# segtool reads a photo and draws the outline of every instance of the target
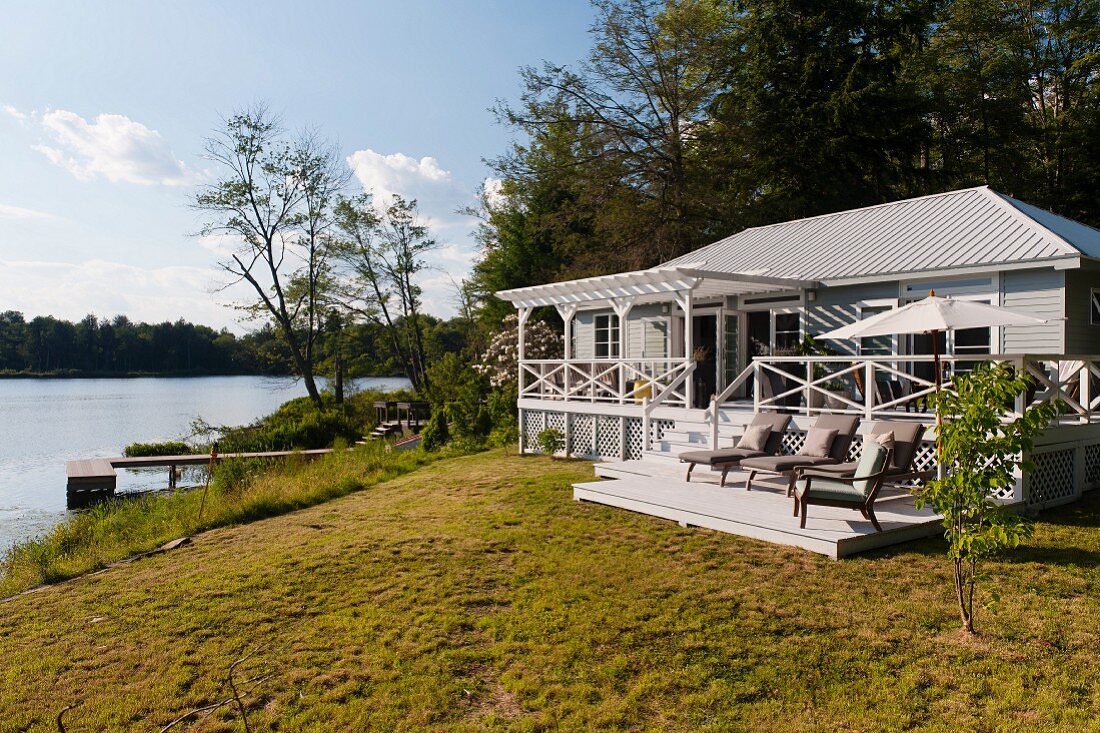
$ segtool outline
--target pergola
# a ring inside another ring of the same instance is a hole
[[[694,350],[691,323],[693,303],[696,299],[711,297],[812,289],[820,285],[815,281],[771,277],[759,272],[735,273],[706,270],[704,262],[700,262],[592,277],[501,291],[496,296],[513,304],[518,310],[518,357],[521,364],[525,359],[525,326],[534,308],[554,306],[564,322],[564,356],[566,361],[573,358],[572,337],[573,319],[580,308],[611,308],[619,319],[620,358],[625,358],[628,337],[624,322],[635,305],[657,302],[674,302],[680,309],[689,327],[684,328],[684,360],[691,361]]]

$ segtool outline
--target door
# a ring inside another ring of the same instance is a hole
[[[692,341],[695,351],[693,357],[696,363],[693,379],[694,397],[694,407],[703,408],[709,405],[711,397],[717,393],[718,359],[718,314],[703,314],[692,317]]]

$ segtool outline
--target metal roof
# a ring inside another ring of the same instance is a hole
[[[579,305],[603,303],[618,298],[628,298],[639,304],[651,301],[667,300],[667,294],[679,291],[693,291],[696,297],[711,295],[746,294],[815,287],[817,282],[774,277],[759,273],[714,272],[700,267],[698,261],[676,265],[527,287],[497,292],[497,296],[519,307],[528,307],[575,304]]]
[[[1100,231],[1019,201],[982,186],[749,229],[665,263],[664,267],[703,262],[707,270],[723,272],[754,272],[778,278],[825,281],[882,276],[896,276],[978,266],[1045,261],[1069,258],[1100,257]]]

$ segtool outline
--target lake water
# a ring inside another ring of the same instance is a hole
[[[236,376],[226,377],[111,379],[0,379],[0,551],[47,530],[67,516],[65,460],[119,455],[128,443],[181,439],[189,435],[191,422],[198,416],[213,425],[243,425],[271,412],[288,399],[305,395],[304,385],[291,378]],[[120,492],[166,487],[167,471],[119,471],[117,487]],[[358,379],[349,388],[391,390],[409,386],[406,379]]]

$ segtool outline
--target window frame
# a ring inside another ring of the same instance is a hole
[[[594,315],[593,325],[594,333],[593,353],[596,360],[614,360],[620,358],[621,326],[619,316],[614,313],[603,313]],[[605,325],[601,325],[601,319],[605,319]],[[601,356],[601,348],[607,353]]]

